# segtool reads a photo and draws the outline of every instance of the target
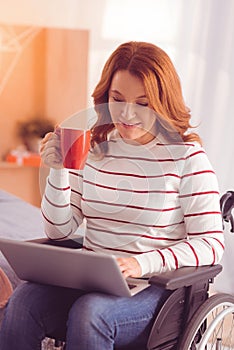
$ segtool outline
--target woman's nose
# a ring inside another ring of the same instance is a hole
[[[130,119],[136,116],[135,104],[131,103],[123,103],[121,114],[124,118]]]

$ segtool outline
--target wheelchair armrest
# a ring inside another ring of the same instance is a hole
[[[183,287],[187,287],[192,285],[200,281],[213,279],[216,275],[220,273],[222,269],[222,266],[218,264],[218,265],[194,267],[183,267],[176,270],[167,272],[152,276],[149,280],[149,284],[156,284],[164,288],[164,289],[173,290]]]

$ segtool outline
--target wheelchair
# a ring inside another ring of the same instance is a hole
[[[146,349],[133,349],[137,350],[234,350],[234,296],[224,293],[211,294],[209,286],[213,283],[215,277],[222,271],[222,265],[215,265],[213,266],[189,267],[184,267],[174,271],[164,273],[154,276],[149,279],[149,283],[157,285],[171,291],[170,295],[159,310],[150,333]],[[222,196],[220,201],[223,220],[231,223],[231,232],[233,232],[233,219],[231,213],[234,203],[234,192],[229,191]],[[49,339],[53,339],[53,347],[49,349],[65,349],[65,334],[59,330],[53,334],[48,335]]]

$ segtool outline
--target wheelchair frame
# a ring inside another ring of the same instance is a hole
[[[208,291],[209,289],[209,284],[213,282],[214,278],[222,269],[221,265],[213,265],[215,266],[188,267],[184,267],[177,270],[165,273],[152,277],[149,282],[160,286],[172,291],[172,293],[165,302],[157,315],[148,340],[147,349],[152,350],[189,350],[189,348],[185,348],[182,344],[184,341],[183,330],[194,318],[199,307],[202,307],[209,297]]]

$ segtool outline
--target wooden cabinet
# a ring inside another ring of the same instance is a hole
[[[41,202],[41,198],[39,180],[39,168],[33,167],[26,167],[8,163],[4,162],[0,162],[0,171],[1,175],[0,178],[1,189],[13,194],[30,203],[34,205],[39,207]]]

